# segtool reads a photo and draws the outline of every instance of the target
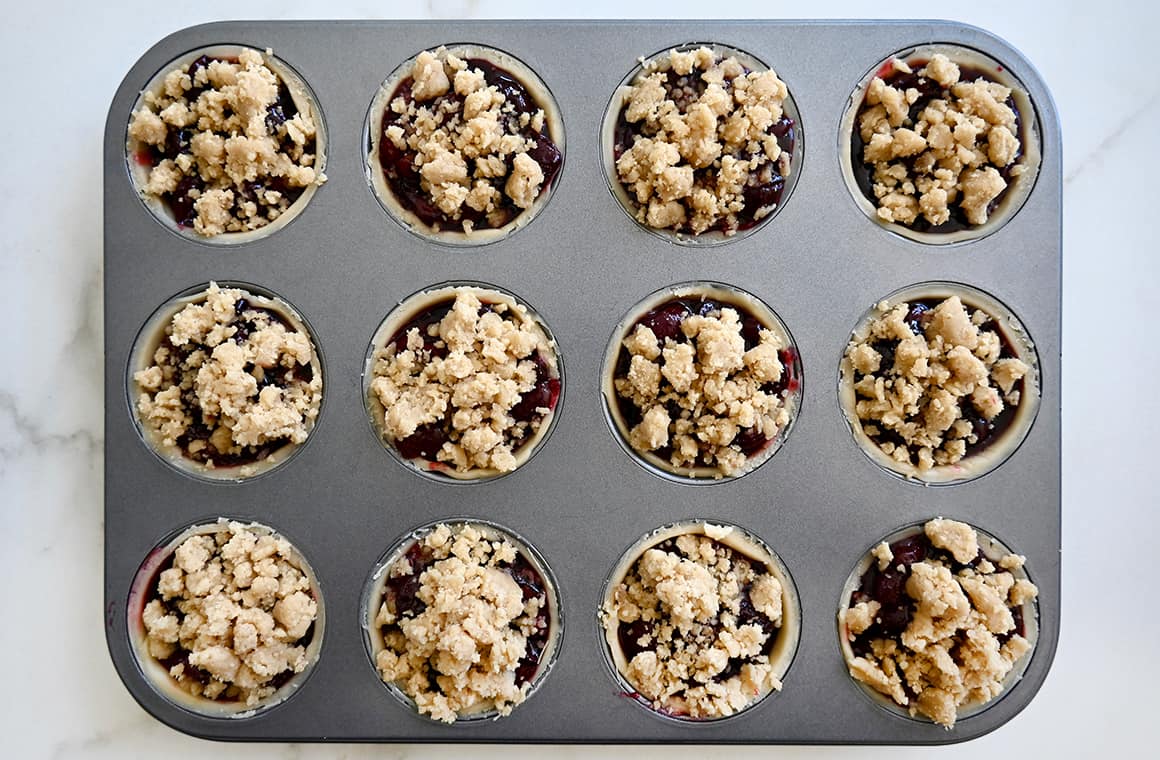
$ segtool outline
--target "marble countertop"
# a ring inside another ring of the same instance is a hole
[[[166,756],[329,757],[537,757],[547,751],[562,757],[614,757],[622,752],[611,747],[502,747],[213,744],[174,732],[144,713],[119,682],[106,651],[102,628],[102,350],[101,141],[107,107],[122,77],[149,45],[174,30],[205,21],[232,18],[419,18],[618,17],[705,17],[700,3],[532,2],[334,2],[329,5],[252,0],[243,6],[212,0],[182,4],[47,2],[8,6],[0,33],[4,54],[0,127],[5,182],[0,193],[0,281],[5,282],[3,352],[9,359],[0,377],[0,499],[4,528],[0,554],[18,581],[2,585],[0,733],[8,757],[137,757],[165,748]],[[970,743],[939,750],[946,757],[1142,755],[1154,744],[1151,719],[1160,706],[1156,594],[1151,587],[1160,500],[1144,476],[1158,449],[1160,353],[1148,331],[1160,304],[1157,236],[1146,227],[1160,200],[1151,176],[1160,88],[1147,55],[1160,14],[1156,4],[1061,2],[1040,10],[985,0],[963,6],[881,7],[839,0],[802,4],[735,1],[727,14],[737,18],[800,15],[841,18],[894,13],[955,17],[998,33],[1026,53],[1053,90],[1064,132],[1063,624],[1053,671],[1030,707],[996,732]],[[812,747],[774,748],[731,748],[735,756],[919,756],[924,749]],[[634,748],[641,758],[701,757],[707,748]]]

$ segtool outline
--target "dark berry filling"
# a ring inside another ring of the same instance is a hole
[[[879,570],[876,561],[872,561],[849,600],[850,608],[862,602],[876,601],[881,605],[873,623],[864,631],[853,638],[850,643],[854,656],[865,657],[871,652],[871,643],[877,639],[892,639],[901,642],[901,635],[909,625],[917,605],[907,594],[905,589],[911,565],[928,559],[944,563],[954,575],[967,568],[976,568],[984,560],[995,563],[980,550],[977,556],[966,564],[960,563],[947,551],[934,547],[925,533],[917,533],[889,544],[893,557],[886,570]],[[997,637],[1001,645],[1014,635],[1024,636],[1025,628],[1021,607],[1009,607],[1015,621],[1015,629]],[[903,678],[903,687],[911,699],[917,698]]]
[[[546,415],[538,412],[539,408],[555,409],[561,390],[560,378],[553,375],[547,360],[538,350],[530,359],[536,364],[536,382],[532,389],[522,395],[519,401],[509,412],[517,422],[534,423],[542,421]],[[448,350],[443,340],[429,335],[429,328],[439,324],[452,308],[456,297],[452,296],[445,300],[430,306],[409,321],[388,340],[386,346],[394,345],[396,353],[407,349],[408,333],[416,328],[425,342],[419,352],[427,358],[446,358]],[[450,404],[442,420],[421,426],[407,438],[394,442],[396,449],[406,459],[423,459],[438,467],[437,455],[444,444],[451,440],[452,418],[455,410]],[[494,304],[482,303],[479,314],[494,310]],[[512,450],[518,450],[528,443],[529,437]]]
[[[272,439],[256,446],[244,446],[238,452],[219,451],[213,442],[214,424],[204,418],[202,407],[192,386],[183,389],[181,395],[183,408],[193,420],[176,442],[185,458],[202,464],[213,463],[214,468],[242,466],[262,461],[278,450],[292,443],[289,436]],[[231,340],[239,344],[243,343],[252,333],[261,328],[257,322],[263,317],[270,322],[278,322],[291,332],[297,330],[283,315],[274,310],[254,305],[244,298],[235,301],[234,317],[228,324],[237,328]],[[312,364],[297,364],[291,368],[280,366],[262,369],[257,385],[257,392],[270,385],[285,389],[294,383],[308,383],[312,381],[314,372]],[[187,342],[182,346],[175,345],[167,333],[160,344],[170,352],[169,362],[178,368],[178,374],[197,370],[182,370],[192,354],[198,351],[206,352],[205,347]],[[245,370],[254,375],[258,368],[252,364],[247,364]]]
[[[282,177],[267,177],[257,181],[246,181],[241,188],[235,188],[231,217],[244,217],[243,205],[252,202],[261,207],[265,204],[264,193],[268,190],[278,191],[291,204],[304,192],[304,188],[292,186]],[[194,205],[206,186],[198,175],[188,175],[183,177],[173,191],[162,195],[161,199],[180,227],[192,227],[197,217]],[[138,152],[135,158],[138,164],[154,167],[166,159],[175,159],[182,153],[190,153],[190,142],[195,132],[190,128],[176,128],[169,124],[164,147],[148,146]],[[279,127],[297,114],[298,110],[287,86],[280,80],[277,99],[268,109],[266,124],[271,135],[277,136]],[[203,55],[191,63],[186,70],[192,81],[198,70],[207,67],[212,60],[238,64],[236,57],[212,57]],[[196,85],[184,94],[192,109],[207,87]],[[290,149],[294,142],[284,130],[279,140],[281,149]],[[229,139],[230,133],[218,131],[218,136]]]
[[[552,613],[546,583],[542,575],[522,552],[517,552],[515,560],[510,563],[502,563],[497,566],[513,578],[520,588],[525,602],[535,598],[540,599],[540,609],[535,621],[535,631],[527,638],[526,649],[516,668],[516,685],[522,685],[533,680],[539,668],[549,640]],[[397,618],[412,618],[422,613],[427,606],[418,596],[423,572],[436,562],[430,550],[424,547],[420,541],[415,541],[403,555],[410,566],[410,572],[404,575],[388,577],[383,596],[389,608]],[[432,690],[443,693],[434,677],[434,669],[430,673]]]
[[[455,217],[444,213],[421,186],[421,175],[415,163],[418,153],[409,149],[398,149],[386,135],[386,130],[393,125],[399,125],[409,137],[410,131],[404,121],[404,116],[387,107],[380,125],[378,160],[388,184],[398,202],[435,231],[462,231],[464,221],[470,221],[475,229],[493,229],[503,227],[525,210],[514,204],[502,191],[493,211],[477,211],[464,203]],[[564,162],[562,154],[545,127],[543,132],[536,131],[530,124],[520,126],[521,114],[533,116],[540,107],[524,85],[511,73],[482,58],[467,58],[468,68],[481,70],[487,85],[496,87],[513,109],[502,116],[507,133],[518,135],[536,144],[527,154],[540,166],[544,177],[540,190],[541,195],[549,189]],[[464,98],[452,89],[445,94],[422,103],[433,112],[438,112],[447,103],[453,103],[455,111],[460,112]],[[409,105],[412,101],[413,78],[409,76],[400,82],[390,99],[401,98]],[[508,156],[505,176],[491,179],[501,191],[513,169],[512,156]],[[475,177],[476,159],[464,156],[468,177]]]
[[[753,656],[730,658],[725,668],[713,677],[714,682],[723,682],[739,674],[743,665],[756,662],[758,657],[769,657],[776,643],[776,634],[781,628],[755,609],[750,599],[750,584],[742,588],[742,596],[735,626],[759,625],[768,638],[761,653]],[[654,635],[655,623],[639,619],[630,623],[620,622],[617,629],[617,639],[626,662],[631,662],[634,657],[642,652],[655,650],[659,644]],[[650,548],[678,555],[686,559],[698,560],[688,556],[678,548],[676,539],[672,537]],[[761,563],[746,559],[756,576],[766,575],[767,570]],[[708,539],[716,550],[724,550],[736,556],[736,551],[712,539]],[[714,636],[718,635],[724,628],[719,622],[712,625]],[[639,559],[629,572],[630,576],[639,574]],[[673,629],[674,640],[684,639],[679,630]],[[690,679],[689,687],[698,685]]]
[[[971,424],[976,441],[967,445],[964,457],[979,453],[1000,439],[1014,422],[1018,406],[1005,403],[1001,412],[989,421],[981,415],[967,397],[960,403],[960,411],[963,418]],[[910,309],[904,320],[915,335],[922,335],[933,316],[933,311],[944,299],[938,298],[909,300]],[[1000,358],[1018,358],[1015,348],[1006,334],[992,318],[978,327],[981,332],[991,332],[997,335],[1000,341]],[[871,344],[872,348],[881,355],[879,374],[888,373],[894,364],[897,342],[882,340]],[[894,431],[878,427],[878,432],[867,436],[877,444],[891,443],[902,448],[907,445],[904,439]],[[1012,388],[1022,396],[1024,389],[1024,379],[1020,378]],[[856,383],[865,376],[855,370],[854,377]],[[920,406],[926,403],[924,399],[919,402]],[[973,308],[964,304],[969,309]]]
[[[681,329],[681,324],[687,316],[718,314],[725,307],[731,308],[738,312],[742,325],[741,330],[746,352],[759,344],[761,333],[768,329],[741,306],[704,296],[687,296],[672,299],[650,310],[634,323],[626,335],[631,335],[636,325],[643,325],[651,329],[662,349],[667,338],[679,343],[690,342]],[[766,393],[786,397],[796,392],[800,386],[800,372],[797,351],[792,346],[779,350],[779,359],[783,367],[781,378],[777,381],[762,385],[761,390]],[[752,428],[741,428],[733,441],[747,457],[753,457],[766,449],[774,441]],[[617,394],[617,409],[629,430],[643,422],[643,411],[632,400]],[[617,378],[626,378],[631,360],[631,353],[622,345],[614,372]],[[675,403],[670,403],[668,410],[670,419],[677,419],[688,412]],[[672,446],[664,446],[651,452],[666,462],[672,457]],[[699,454],[694,467],[713,467]]]
[[[778,162],[766,162],[757,172],[749,177],[743,192],[745,204],[732,221],[724,217],[706,231],[742,231],[752,228],[768,214],[769,210],[779,204],[786,184],[786,177],[780,173]],[[695,67],[688,75],[681,75],[669,70],[664,87],[667,97],[673,100],[683,112],[703,94],[708,84],[700,78],[704,71]],[[629,122],[626,117],[627,104],[621,110],[613,133],[613,159],[618,161],[623,153],[631,149],[638,139],[656,137],[656,130],[642,122]],[[784,115],[765,131],[769,134],[774,135],[782,152],[792,163],[797,127],[795,120]],[[711,166],[694,170],[694,187],[705,187],[711,192],[715,192],[717,170]],[[693,234],[692,227],[687,224],[674,231]],[[739,160],[749,160],[754,156],[746,151],[736,156]],[[742,76],[752,71],[744,68]]]
[[[185,616],[180,608],[178,599],[165,599],[155,593],[162,573],[174,566],[175,555],[171,553],[156,569],[146,587],[150,591],[141,607],[153,600],[159,600],[168,614],[174,615],[179,621],[183,621]],[[182,677],[191,679],[204,686],[210,683],[213,677],[209,672],[190,663],[189,658],[190,652],[179,647],[171,656],[157,661],[168,671],[179,664],[184,667]],[[292,671],[286,670],[275,675],[267,681],[267,685],[275,689],[281,688],[296,674]],[[238,701],[236,688],[228,687],[212,699],[221,703]],[[305,634],[293,644],[297,646],[307,647],[313,639],[315,632],[315,624],[311,623]]]
[[[887,85],[903,91],[912,88],[918,91],[919,97],[909,108],[908,119],[914,124],[926,106],[935,100],[954,100],[953,94],[936,81],[918,74],[927,64],[927,59],[907,60],[911,73],[896,72],[890,63],[885,64],[877,74]],[[866,144],[862,139],[857,118],[852,132],[851,147],[851,164],[857,185],[867,199],[874,203],[878,202],[874,193],[873,164],[862,161]],[[1024,133],[1021,114],[1011,96],[1004,102],[1015,114],[1014,134],[1020,139],[1020,147],[1013,160],[1006,167],[995,167],[1008,186],[988,204],[988,217],[996,209],[1011,189],[1013,177],[1012,171],[1019,163],[1027,137]],[[942,224],[933,225],[921,214],[906,226],[918,232],[947,233],[973,228],[962,207],[957,204],[948,204],[950,218]],[[996,81],[985,69],[959,64],[961,82],[971,82],[979,80]],[[913,171],[918,155],[892,160],[905,164],[908,171]],[[864,100],[859,115],[870,107]]]

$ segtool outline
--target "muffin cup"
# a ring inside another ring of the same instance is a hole
[[[311,675],[319,659],[325,631],[325,605],[316,574],[292,541],[293,563],[310,581],[311,595],[317,604],[317,614],[310,639],[306,647],[308,663],[303,671],[295,674],[272,694],[253,707],[241,701],[220,701],[190,694],[179,687],[161,662],[150,655],[147,646],[143,615],[144,606],[156,596],[156,586],[160,573],[175,551],[187,538],[200,535],[211,535],[227,529],[232,518],[220,517],[213,521],[198,521],[162,540],[145,558],[133,579],[126,606],[128,621],[127,629],[130,647],[139,672],[152,689],[171,705],[201,717],[220,719],[243,719],[255,716],[283,703],[297,692]],[[246,529],[262,535],[281,536],[273,529],[264,525],[237,520]]]
[[[662,526],[642,536],[624,552],[605,581],[601,594],[601,603],[597,615],[601,650],[608,672],[619,688],[620,694],[662,720],[681,725],[711,725],[745,714],[764,701],[774,690],[770,689],[758,694],[743,708],[729,715],[709,718],[694,718],[676,714],[654,704],[652,700],[641,694],[625,674],[628,662],[619,642],[619,621],[615,616],[613,601],[615,592],[635,564],[647,550],[670,539],[685,535],[704,535],[726,546],[739,554],[760,563],[782,586],[783,616],[776,640],[769,655],[775,677],[783,682],[796,655],[801,634],[801,604],[793,578],[779,556],[761,539],[744,529],[731,523],[716,520],[688,519]]]
[[[699,485],[735,480],[752,472],[771,458],[783,445],[793,428],[800,409],[804,384],[800,354],[790,332],[771,307],[755,296],[741,289],[718,282],[700,281],[672,285],[654,292],[638,303],[619,321],[613,332],[602,363],[601,384],[605,417],[613,436],[629,456],[653,474],[682,483]],[[676,467],[653,452],[635,450],[629,442],[630,427],[620,409],[614,381],[623,341],[631,334],[637,322],[649,311],[671,300],[688,297],[706,297],[737,308],[744,315],[748,314],[757,319],[763,327],[773,331],[793,354],[792,365],[785,368],[797,382],[791,386],[785,403],[790,416],[789,421],[765,447],[750,458],[742,471],[733,475],[724,475],[718,466]]]
[[[848,666],[855,656],[851,646],[852,639],[842,619],[843,613],[849,608],[852,595],[859,588],[862,577],[877,560],[870,552],[881,542],[892,544],[900,540],[924,533],[924,526],[928,520],[923,520],[900,528],[871,544],[849,575],[842,589],[838,607],[837,630],[839,647],[844,661]],[[1021,605],[1025,636],[1031,645],[1031,650],[1017,661],[1003,681],[1003,690],[997,697],[985,702],[966,703],[958,708],[956,724],[984,712],[1008,695],[1027,670],[1035,654],[1039,630],[1038,597]],[[866,684],[851,677],[850,681],[869,699],[890,714],[915,722],[933,724],[929,718],[921,715],[912,716],[907,708]],[[972,524],[968,523],[977,532],[980,548],[984,555],[993,563],[1005,555],[1014,553],[1007,546],[992,535]],[[1023,567],[1010,571],[1016,580],[1031,580]]]
[[[918,243],[939,246],[978,240],[999,230],[1019,211],[1035,186],[1041,162],[1042,139],[1038,116],[1027,89],[1009,68],[988,55],[969,47],[950,43],[931,43],[911,47],[898,51],[877,64],[862,79],[854,89],[840,123],[838,133],[838,154],[844,180],[854,201],[867,217],[891,232]],[[854,150],[853,132],[870,83],[875,77],[894,73],[893,59],[905,60],[916,72],[933,56],[940,53],[948,57],[952,62],[985,72],[990,79],[1011,89],[1017,115],[1023,155],[1019,163],[1025,167],[1023,173],[1013,178],[996,207],[985,223],[956,231],[941,232],[919,231],[900,223],[884,221],[877,216],[877,206],[863,191],[856,178],[855,166],[862,163],[852,155]]]
[[[994,320],[1002,336],[1014,351],[1014,356],[1027,364],[1030,370],[1022,380],[1022,390],[1014,418],[998,438],[979,451],[969,455],[954,464],[937,465],[922,473],[915,464],[898,462],[883,451],[865,432],[856,412],[856,394],[854,388],[854,367],[845,352],[839,364],[838,383],[838,397],[840,408],[855,441],[866,456],[886,472],[909,481],[926,485],[950,485],[959,484],[984,476],[1005,462],[1021,445],[1030,431],[1039,409],[1041,394],[1040,366],[1035,346],[1023,325],[1008,307],[990,295],[973,287],[957,283],[933,281],[908,286],[893,292],[879,302],[891,305],[918,299],[942,299],[957,295],[968,310],[981,309]],[[851,342],[864,339],[874,318],[880,313],[874,305],[862,315],[851,335]]]
[[[548,203],[560,181],[566,156],[564,124],[557,101],[543,80],[525,63],[513,55],[493,47],[476,43],[454,43],[441,46],[449,53],[462,59],[477,58],[485,60],[513,75],[544,111],[545,130],[561,154],[562,163],[555,177],[540,192],[534,203],[500,228],[476,228],[469,234],[459,230],[437,230],[400,203],[386,178],[379,160],[379,146],[382,134],[383,117],[401,83],[410,76],[418,53],[400,64],[381,85],[370,105],[364,126],[366,155],[364,163],[367,179],[377,199],[392,219],[409,231],[426,240],[453,247],[472,247],[485,245],[499,241],[531,223]],[[434,48],[421,52],[434,52]]]
[[[253,242],[262,239],[287,225],[301,213],[318,189],[320,183],[308,185],[291,205],[273,221],[258,229],[241,232],[226,232],[211,236],[198,234],[192,227],[181,225],[161,198],[147,194],[145,188],[151,167],[137,160],[138,153],[149,146],[128,135],[128,121],[126,127],[126,166],[132,186],[144,205],[158,222],[183,238],[215,246],[227,246]],[[144,93],[160,89],[167,74],[175,69],[184,69],[201,56],[215,58],[235,58],[244,50],[256,50],[262,54],[265,64],[285,84],[298,111],[312,117],[316,129],[314,166],[320,174],[325,170],[328,144],[326,127],[317,99],[303,78],[285,62],[275,56],[249,46],[234,44],[218,44],[194,49],[172,60],[163,67],[146,83],[131,110],[131,114],[137,111],[145,104]]]
[[[482,482],[502,477],[516,471],[530,460],[545,443],[555,427],[566,389],[563,360],[557,342],[547,325],[534,309],[513,293],[489,284],[471,281],[449,281],[419,291],[401,301],[386,317],[376,330],[366,354],[362,382],[364,405],[374,434],[392,457],[412,471],[440,482]],[[555,405],[548,414],[542,417],[538,428],[514,453],[517,463],[512,471],[502,471],[492,468],[474,467],[466,471],[460,471],[448,463],[420,458],[407,459],[387,436],[383,428],[385,409],[371,388],[378,353],[412,320],[438,305],[455,299],[457,293],[466,291],[489,303],[503,303],[509,307],[508,314],[519,315],[518,307],[524,310],[520,322],[532,326],[541,337],[540,348],[552,377],[559,381],[560,388]]]
[[[637,220],[635,214],[639,205],[623,186],[617,171],[615,153],[615,132],[621,111],[625,108],[633,81],[646,70],[646,66],[665,58],[672,51],[687,52],[704,46],[723,58],[734,56],[744,67],[754,72],[769,70],[770,66],[748,52],[722,44],[707,42],[691,42],[666,48],[642,59],[618,84],[603,114],[600,137],[602,170],[609,189],[627,215],[642,229],[671,243],[695,247],[709,247],[743,239],[767,225],[788,202],[800,175],[805,148],[801,117],[791,90],[783,103],[784,114],[795,122],[794,141],[789,171],[776,207],[750,227],[730,235],[718,230],[708,230],[698,234],[651,227]]]
[[[301,444],[287,443],[259,461],[240,465],[211,467],[186,457],[178,445],[165,445],[160,433],[143,425],[136,403],[142,389],[134,378],[134,373],[152,365],[154,353],[164,338],[165,329],[176,314],[188,305],[204,302],[209,282],[182,291],[157,309],[148,319],[135,338],[126,373],[126,396],[129,412],[137,432],[144,444],[165,463],[182,473],[201,480],[216,482],[243,482],[265,474],[288,461],[309,442],[309,438]],[[312,330],[293,306],[271,291],[248,283],[222,280],[217,283],[222,288],[237,288],[246,291],[254,305],[273,311],[297,331],[307,336],[312,346],[312,369],[321,378],[324,372],[319,350]],[[318,417],[308,423],[311,434],[318,423]],[[319,417],[324,399],[320,396]]]
[[[360,605],[364,644],[373,673],[396,700],[417,715],[434,723],[445,724],[421,712],[415,702],[397,683],[382,680],[377,665],[377,656],[385,647],[382,631],[375,621],[385,595],[389,567],[418,541],[423,539],[442,524],[454,530],[470,526],[477,529],[488,539],[506,539],[528,561],[544,582],[550,616],[549,633],[534,676],[528,681],[530,685],[523,701],[511,707],[515,711],[535,694],[552,669],[558,656],[564,630],[563,607],[560,601],[557,582],[548,564],[536,548],[514,531],[491,521],[466,517],[457,517],[429,522],[408,532],[389,547],[376,564],[363,590]],[[489,700],[459,713],[453,725],[465,725],[505,718],[495,707],[494,701]]]

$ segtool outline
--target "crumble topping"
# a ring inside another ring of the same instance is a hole
[[[164,449],[177,448],[183,457],[211,468],[242,465],[241,476],[253,475],[254,465],[282,447],[304,443],[317,417],[321,401],[322,379],[311,338],[281,315],[271,300],[237,288],[222,288],[211,282],[209,288],[165,323],[159,343],[152,354],[152,364],[133,374],[138,388],[137,411],[142,425]]]
[[[907,708],[912,716],[920,714],[949,729],[954,726],[960,707],[983,704],[1002,694],[1005,680],[1017,662],[1034,646],[1025,636],[1021,607],[1035,599],[1039,591],[1027,578],[1016,578],[1011,571],[1023,566],[1023,556],[1007,554],[996,562],[982,554],[974,529],[961,522],[936,518],[922,528],[929,547],[925,549],[915,536],[894,544],[906,559],[890,570],[880,566],[878,579],[868,582],[866,576],[839,619],[854,647],[846,656],[851,676]],[[899,596],[888,613],[871,595],[888,596],[892,587]]]
[[[980,75],[968,82],[957,65],[942,54],[935,54],[917,73],[917,80],[906,62],[894,58],[890,63],[895,75],[871,79],[856,125],[864,147],[859,160],[872,169],[871,182],[879,219],[911,226],[921,217],[932,226],[944,225],[959,211],[968,225],[983,225],[1011,179],[1021,175],[1027,167],[1017,163],[1023,154],[1017,113],[1013,105],[1011,89]]]
[[[415,58],[410,74],[395,91],[382,119],[378,158],[398,202],[436,230],[458,228],[470,235],[474,230],[500,228],[534,205],[562,165],[562,157],[546,128],[546,114],[515,76],[480,58],[463,59],[441,47],[434,51],[424,51]]]
[[[520,464],[519,452],[549,423],[560,388],[554,347],[526,307],[497,292],[456,288],[453,302],[443,317],[429,324],[407,327],[377,352],[369,391],[382,408],[376,418],[385,437],[408,459],[417,456],[448,465],[461,473],[482,469],[509,472]]]
[[[782,631],[785,591],[773,568],[710,536],[710,527],[722,540],[733,531],[706,524],[645,549],[604,602],[602,616],[606,630],[617,638],[623,662],[617,662],[623,676],[658,712],[695,719],[718,718],[741,711],[781,684],[770,655]]]
[[[152,165],[143,189],[145,194],[166,200],[179,225],[190,226],[201,236],[260,229],[282,215],[307,187],[324,183],[326,177],[318,168],[318,129],[311,114],[298,111],[286,86],[257,50],[244,48],[235,60],[203,56],[188,67],[169,71],[160,89],[143,93],[143,104],[132,116],[128,135],[152,150],[135,157]]]
[[[260,526],[222,521],[215,532],[190,536],[175,549],[170,565],[159,574],[155,591],[142,612],[148,655],[160,661],[179,687],[193,696],[214,700],[240,702],[252,707],[269,697],[293,674],[301,673],[308,664],[306,645],[310,642],[319,608],[308,579],[290,542]]]
[[[1003,431],[1022,396],[1022,380],[1031,370],[1023,360],[1012,356],[991,316],[980,310],[969,311],[957,295],[946,298],[932,307],[923,302],[891,304],[880,302],[864,336],[856,335],[849,344],[845,354],[855,394],[855,412],[864,432],[895,462],[916,467],[921,474],[936,466],[956,464]]]
[[[699,233],[716,229],[729,236],[767,216],[776,207],[791,166],[793,121],[783,114],[788,90],[773,70],[750,71],[734,56],[724,57],[705,47],[690,51],[675,50],[646,63],[629,88],[620,114],[621,128],[627,132],[615,147],[617,177],[636,204],[635,216],[639,222],[653,228]]]
[[[438,525],[387,567],[388,583],[373,623],[381,631],[383,648],[376,653],[376,665],[384,681],[394,683],[415,702],[418,711],[448,724],[470,713],[493,709],[503,716],[525,700],[546,650],[553,615],[544,580],[510,540],[473,525]]]
[[[787,347],[777,332],[760,325],[747,314],[744,320],[736,308],[706,301],[698,314],[686,308],[666,314],[671,305],[662,305],[642,318],[622,343],[621,361],[612,384],[627,418],[640,417],[627,434],[628,443],[640,453],[653,452],[676,468],[714,467],[716,477],[739,475],[754,463],[750,460],[766,447],[791,421],[786,390],[792,380],[782,358]],[[671,332],[660,340],[648,323]],[[747,349],[745,330],[756,334],[756,343]],[[672,318],[679,318],[679,327],[673,327]]]

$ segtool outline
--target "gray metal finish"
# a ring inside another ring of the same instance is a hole
[[[979,737],[1014,717],[1037,692],[1052,662],[1059,631],[1060,500],[1061,150],[1057,113],[1043,81],[1016,49],[982,30],[943,22],[462,22],[362,22],[227,22],[183,30],[156,44],[131,70],[113,99],[105,134],[106,635],[114,664],[132,695],[156,718],[189,734],[216,739],[486,742],[945,743]],[[542,552],[558,578],[568,626],[555,669],[532,699],[496,722],[446,727],[412,714],[380,684],[363,647],[359,599],[377,558],[404,532],[436,518],[466,515],[496,521],[520,532]],[[605,669],[596,619],[601,583],[626,547],[653,527],[690,517],[716,518],[744,526],[778,551],[798,585],[803,611],[802,640],[782,691],[736,718],[708,725],[682,725],[660,719],[621,696]],[[959,280],[989,292],[1015,310],[1035,341],[1041,362],[1042,407],[1029,437],[1009,461],[979,481],[927,489],[886,475],[856,448],[835,397],[838,364],[851,329],[869,304],[902,286],[926,280]],[[635,226],[613,197],[602,176],[598,143],[602,113],[613,90],[637,59],[685,42],[706,40],[737,46],[765,61],[787,82],[800,110],[808,148],[798,160],[799,182],[775,220],[743,240],[706,250],[673,245]],[[1028,569],[1040,589],[1040,639],[1025,677],[1004,699],[952,730],[891,715],[868,700],[848,678],[839,650],[834,613],[845,577],[873,541],[900,526],[938,514],[973,521],[1028,557]],[[980,48],[1014,69],[1038,106],[1044,145],[1040,179],[1025,206],[1003,229],[979,242],[933,249],[878,229],[851,199],[838,167],[837,128],[852,88],[874,64],[898,49],[928,41],[958,42]],[[710,279],[744,287],[773,306],[797,339],[805,374],[801,415],[783,448],[758,470],[736,481],[698,488],[661,479],[632,461],[612,438],[601,408],[599,367],[614,324],[638,299],[667,284]],[[538,455],[513,475],[478,485],[437,484],[403,467],[382,449],[365,417],[360,378],[371,333],[394,304],[420,288],[451,279],[480,280],[508,288],[536,308],[554,331],[569,369],[557,428]],[[363,171],[365,113],[381,81],[419,49],[472,40],[510,51],[538,72],[559,101],[567,133],[567,155],[554,199],[527,228],[482,249],[456,249],[425,242],[390,219],[373,196]],[[191,48],[221,41],[271,48],[302,75],[317,96],[329,133],[328,180],[297,220],[263,240],[236,247],[210,246],[182,238],[158,224],[134,194],[125,167],[125,126],[137,91],[161,66]],[[318,573],[329,616],[321,660],[311,677],[288,702],[246,720],[201,719],[160,699],[139,674],[127,641],[125,603],[135,570],[157,542],[180,526],[222,515],[258,520],[290,535]],[[170,468],[145,448],[132,424],[123,376],[135,334],[154,309],[180,291],[212,278],[253,282],[287,298],[309,322],[322,355],[326,382],[318,426],[295,460],[250,483],[220,484],[197,481]]]

